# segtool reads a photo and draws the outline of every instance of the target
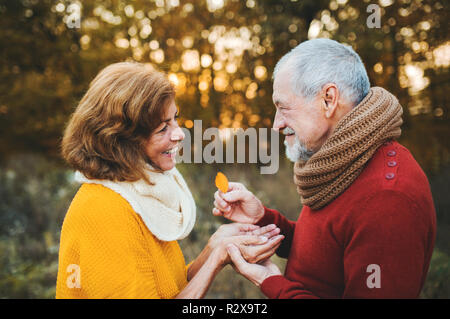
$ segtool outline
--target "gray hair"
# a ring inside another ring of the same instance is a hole
[[[362,61],[358,54],[349,46],[345,45],[333,40],[321,38],[322,39],[314,39],[303,42],[294,48],[279,60],[274,69],[273,78],[275,78],[280,69],[288,64],[292,71],[292,89],[297,95],[301,94],[305,98],[309,100],[316,96],[326,83],[334,83],[338,88],[340,93],[346,100],[355,105],[359,103],[368,93],[370,88],[370,84],[366,70]]]

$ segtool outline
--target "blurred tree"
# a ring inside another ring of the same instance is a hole
[[[426,171],[436,173],[450,162],[450,145],[448,140],[441,138],[449,128],[448,104],[449,100],[446,93],[450,88],[450,75],[449,71],[450,57],[450,43],[448,39],[448,29],[449,13],[439,1],[421,0],[378,0],[381,11],[381,28],[367,28],[367,7],[370,1],[336,1],[332,0],[328,9],[320,13],[320,20],[323,24],[323,29],[319,34],[327,36],[322,32],[328,32],[326,22],[334,18],[339,25],[337,29],[331,28],[330,35],[338,41],[348,43],[354,47],[363,58],[372,84],[387,88],[397,96],[404,107],[404,122],[401,142],[412,151]]]
[[[188,127],[192,126],[192,119],[202,119],[205,126],[232,127],[271,126],[273,115],[270,75],[277,60],[289,50],[308,38],[329,37],[353,46],[362,56],[373,84],[389,88],[407,108],[405,114],[406,130],[415,123],[420,134],[407,133],[405,143],[416,152],[431,141],[423,137],[422,130],[434,130],[425,135],[432,139],[433,151],[418,160],[428,168],[436,169],[449,162],[448,141],[438,141],[437,136],[446,131],[448,126],[447,94],[449,83],[449,45],[445,29],[449,14],[439,2],[426,0],[380,0],[381,28],[369,28],[367,8],[369,1],[326,0],[316,1],[275,0],[265,1],[248,0],[196,1],[160,0],[152,1],[71,1],[67,0],[41,1],[10,1],[0,0],[1,29],[0,40],[2,67],[0,71],[0,149],[3,155],[15,150],[31,149],[55,155],[64,125],[90,81],[101,68],[111,63],[127,59],[147,63],[168,73],[178,90],[178,101],[182,109],[181,123]],[[70,22],[72,5],[80,7],[79,29]]]
[[[0,72],[1,85],[0,90],[0,149],[3,156],[15,150],[26,150],[42,151],[50,155],[57,154],[59,141],[65,122],[90,81],[101,68],[113,62],[128,59],[149,63],[169,73],[173,81],[178,84],[179,100],[183,110],[183,120],[198,118],[203,119],[206,125],[233,127],[270,125],[273,112],[270,94],[271,87],[268,75],[277,59],[289,49],[306,38],[308,24],[318,11],[326,6],[326,1],[305,1],[300,4],[289,1],[222,1],[181,2],[177,1],[133,1],[131,5],[124,1],[49,1],[9,1],[1,0],[0,5],[1,29],[0,40],[2,68]],[[81,7],[81,28],[70,28],[68,8],[74,3]]]
[[[373,84],[387,87],[398,96],[405,109],[405,129],[414,128],[405,133],[403,142],[422,158],[418,160],[428,169],[437,169],[449,162],[449,141],[440,141],[438,137],[448,131],[447,91],[449,84],[449,44],[447,39],[448,13],[440,2],[425,0],[380,0],[381,14],[381,28],[369,28],[367,24],[369,1],[327,0],[275,0],[261,1],[253,0],[189,1],[167,0],[106,1],[32,0],[12,1],[0,0],[0,46],[1,50],[0,89],[0,151],[3,157],[15,151],[31,150],[43,152],[51,156],[58,155],[58,145],[65,123],[91,80],[100,69],[111,63],[124,60],[134,60],[147,63],[168,73],[178,90],[178,101],[182,110],[181,123],[190,129],[193,119],[203,119],[204,127],[211,126],[223,127],[271,126],[274,112],[271,99],[271,73],[277,60],[289,50],[308,38],[329,37],[353,46],[362,56]],[[71,7],[75,5],[80,8],[79,25],[73,24]],[[433,150],[423,153],[418,151],[431,145]]]

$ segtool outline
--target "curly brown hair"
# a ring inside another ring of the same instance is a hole
[[[145,174],[145,166],[149,161],[144,150],[144,144],[154,130],[161,124],[166,108],[175,97],[174,87],[163,73],[153,70],[144,64],[132,62],[122,62],[110,65],[103,69],[90,84],[89,88],[72,115],[65,130],[62,142],[62,155],[69,165],[91,179],[105,179],[115,181],[134,181],[143,179],[150,183]]]

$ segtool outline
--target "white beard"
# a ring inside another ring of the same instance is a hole
[[[307,148],[299,139],[297,135],[293,136],[295,137],[294,144],[290,147],[286,140],[285,139],[284,144],[286,148],[286,155],[290,161],[294,162],[294,163],[300,160],[305,162],[315,153],[312,151],[307,149]]]

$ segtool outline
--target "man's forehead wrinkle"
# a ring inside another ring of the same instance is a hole
[[[281,88],[283,89],[275,90],[272,96],[272,99],[275,105],[283,105],[285,106],[291,104],[292,100],[293,96],[294,98],[292,91],[291,91],[286,88]]]
[[[272,98],[274,103],[277,107],[280,106],[286,106],[292,103],[294,98],[291,85],[292,81],[291,57],[282,65],[278,71],[275,80],[274,78],[273,93]]]

